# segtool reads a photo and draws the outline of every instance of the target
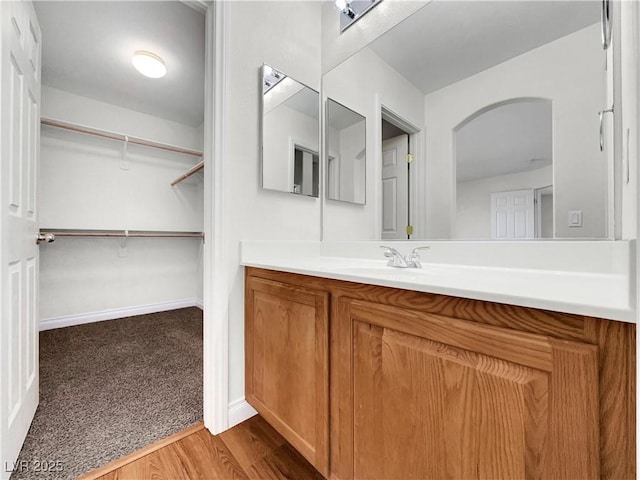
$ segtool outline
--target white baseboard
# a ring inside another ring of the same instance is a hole
[[[195,306],[201,309],[201,310],[205,310],[204,309],[203,299],[197,298],[195,301]]]
[[[231,428],[236,425],[258,414],[255,409],[248,404],[244,398],[232,402],[228,405],[228,427]]]
[[[108,320],[172,310],[189,307],[199,306],[197,299],[186,299],[186,300],[163,302],[155,304],[127,307],[79,314],[67,315],[45,319],[41,319],[39,326],[39,331],[72,326],[101,321]]]

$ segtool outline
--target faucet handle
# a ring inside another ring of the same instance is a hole
[[[411,254],[407,256],[406,262],[410,267],[415,268],[422,268],[421,260],[418,252],[421,250],[430,249],[430,246],[425,246],[421,247],[417,247],[412,250]]]
[[[384,256],[386,257],[390,257],[396,255],[400,255],[400,253],[395,248],[387,246],[382,246],[381,244],[380,248],[384,248],[385,249]]]
[[[385,249],[384,256],[390,259],[387,265],[397,267],[406,267],[406,262],[403,256],[395,248],[387,246],[379,246]]]

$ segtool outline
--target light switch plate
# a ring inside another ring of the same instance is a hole
[[[582,227],[582,211],[569,211],[568,214],[568,226],[571,227]]]

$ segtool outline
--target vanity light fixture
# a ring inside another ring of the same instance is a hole
[[[340,12],[340,31],[343,32],[363,16],[375,6],[383,0],[334,0],[335,6]]]
[[[266,64],[263,64],[263,94],[265,94],[278,83],[283,80],[287,76],[285,74]]]
[[[135,52],[132,58],[132,64],[140,73],[150,78],[160,78],[165,76],[167,71],[164,60],[159,56],[151,52],[139,50]]]
[[[350,19],[354,19],[356,15],[355,11],[352,8],[350,4],[345,0],[335,0],[335,4],[338,9],[340,10],[342,14],[347,15]]]

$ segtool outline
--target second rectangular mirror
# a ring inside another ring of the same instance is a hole
[[[366,178],[366,118],[358,113],[338,103],[331,99],[327,99],[327,128],[326,132],[327,150],[327,197],[331,200],[336,200],[359,204],[365,204]]]
[[[265,63],[262,69],[262,188],[316,197],[319,195],[319,93],[300,83]]]

